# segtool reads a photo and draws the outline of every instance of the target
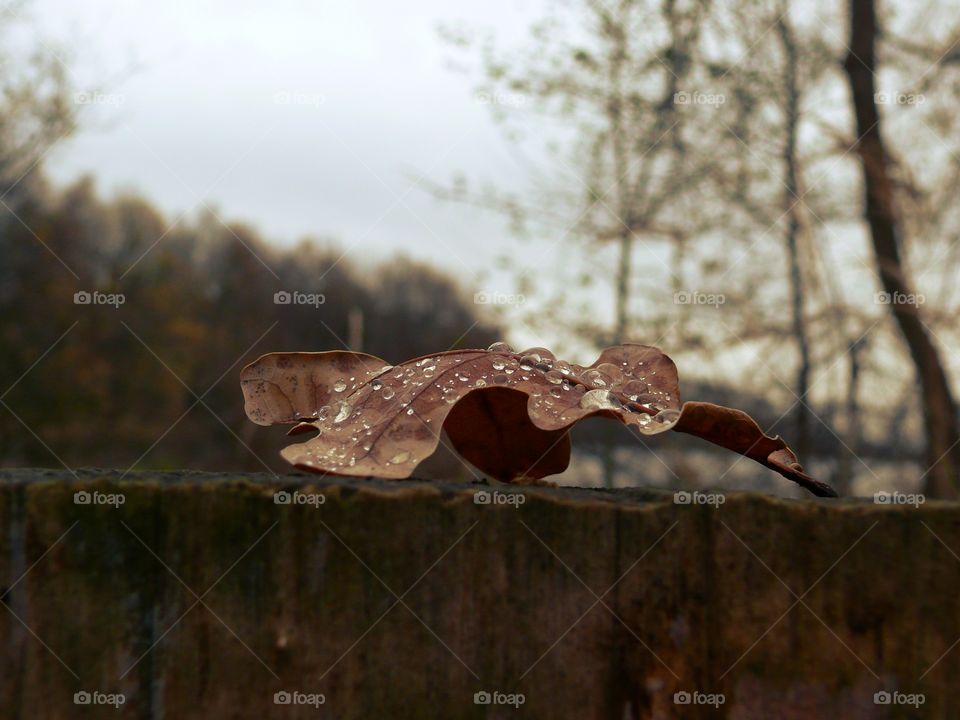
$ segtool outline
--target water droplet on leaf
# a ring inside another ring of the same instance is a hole
[[[600,409],[615,410],[621,408],[621,404],[617,398],[613,394],[606,390],[600,389],[593,389],[585,393],[580,399],[579,406],[584,409]]]
[[[602,363],[596,367],[596,371],[601,373],[608,378],[608,384],[613,384],[621,382],[623,379],[623,375],[621,371],[617,366],[610,363]]]
[[[333,423],[341,423],[349,417],[352,411],[352,407],[345,401],[340,401],[338,404],[338,411]]]
[[[584,381],[601,388],[606,387],[609,383],[609,378],[604,374],[595,369],[591,369],[584,373],[583,377]]]
[[[671,424],[676,423],[680,416],[680,411],[673,409],[663,409],[654,416],[653,420],[662,425]]]
[[[640,395],[646,393],[648,387],[646,383],[638,380],[631,380],[623,385],[621,389],[622,393],[632,401],[636,401]]]

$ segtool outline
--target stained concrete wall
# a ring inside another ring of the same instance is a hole
[[[278,484],[266,475],[136,473],[19,470],[0,472],[0,717],[5,719],[86,718],[710,718],[960,717],[960,505],[880,506],[864,501],[785,501],[753,494],[730,494],[712,504],[675,504],[673,493],[639,490],[600,491],[553,488],[487,488],[454,484],[288,477]],[[297,493],[290,504],[276,504],[279,489]],[[477,504],[475,492],[488,492],[489,504]]]

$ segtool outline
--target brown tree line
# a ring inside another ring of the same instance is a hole
[[[64,189],[49,186],[37,172],[17,185],[17,202],[0,215],[0,391],[0,461],[3,465],[149,467],[259,470],[286,467],[275,461],[281,435],[254,428],[245,418],[237,379],[241,367],[266,351],[359,349],[393,362],[449,348],[487,346],[499,332],[476,316],[474,304],[452,279],[426,265],[405,258],[386,258],[378,264],[353,265],[336,246],[305,241],[292,249],[277,249],[244,225],[225,226],[211,216],[173,223],[141,196],[101,199],[88,179]],[[124,298],[111,304],[76,304],[77,293],[100,293],[99,299]]]

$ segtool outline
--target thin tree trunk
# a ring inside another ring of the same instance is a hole
[[[619,236],[615,294],[615,313],[613,343],[620,344],[625,341],[628,330],[631,264],[633,247],[633,234],[630,228],[633,220],[630,210],[629,183],[625,176],[628,170],[628,151],[624,134],[623,81],[624,63],[626,59],[626,39],[623,18],[628,8],[622,2],[619,9],[620,16],[619,33],[615,38],[609,61],[609,78],[611,94],[608,104],[608,115],[613,169],[617,184],[618,201],[617,206],[618,220],[623,226]],[[607,487],[614,487],[617,468],[615,449],[615,437],[612,428],[604,432],[604,444],[602,456],[604,482]]]
[[[808,457],[810,448],[811,414],[808,404],[809,377],[811,368],[809,341],[804,315],[802,274],[799,255],[800,211],[797,148],[800,95],[797,76],[797,49],[787,15],[783,14],[778,21],[778,28],[785,59],[784,83],[786,128],[786,140],[783,153],[785,176],[784,208],[788,216],[786,235],[790,281],[793,336],[799,357],[799,362],[795,382],[795,392],[800,400],[796,407],[794,443],[799,457]]]
[[[859,389],[860,369],[860,355],[867,341],[862,338],[849,344],[849,372],[844,420],[844,447],[840,448],[837,474],[834,485],[840,497],[848,495],[854,490],[854,460],[859,452],[862,436],[860,414]]]
[[[615,325],[613,340],[614,344],[619,344],[627,340],[629,316],[629,302],[630,298],[629,283],[632,261],[633,239],[631,231],[625,228],[619,242],[619,257],[617,275]]]
[[[902,231],[896,211],[894,189],[888,170],[888,157],[881,134],[880,119],[875,101],[875,45],[878,29],[874,0],[850,0],[850,43],[845,68],[850,84],[859,140],[858,145],[864,176],[866,213],[881,283],[888,296],[890,309],[906,342],[917,373],[924,412],[927,448],[926,494],[932,497],[957,497],[957,475],[960,468],[960,432],[958,428],[956,406],[940,355],[920,317],[916,303],[906,302],[914,295],[901,258],[900,239]]]

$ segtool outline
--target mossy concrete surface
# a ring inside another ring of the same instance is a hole
[[[0,717],[4,719],[87,718],[662,718],[960,718],[960,505],[888,506],[862,501],[790,501],[737,492],[678,505],[672,493],[647,490],[580,490],[258,475],[12,470],[0,472]]]

